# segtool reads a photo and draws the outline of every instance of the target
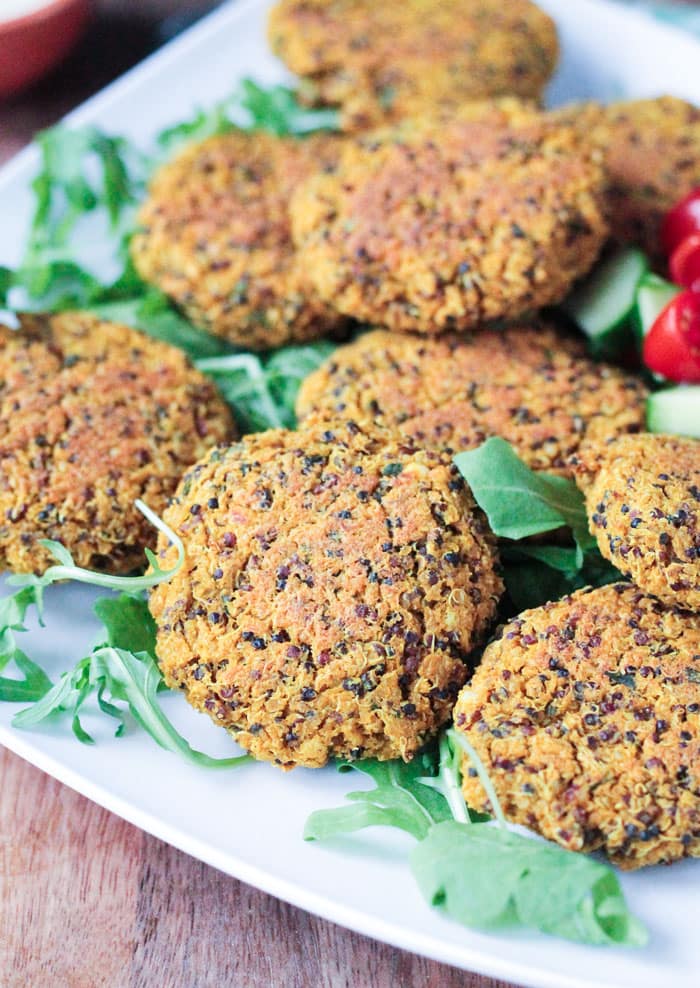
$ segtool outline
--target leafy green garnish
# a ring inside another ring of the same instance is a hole
[[[516,540],[556,531],[564,527],[570,528],[578,548],[578,559],[582,562],[582,553],[595,545],[595,538],[590,534],[583,496],[573,481],[556,475],[534,472],[522,462],[509,443],[499,437],[492,437],[476,449],[460,453],[454,459],[455,464],[467,482],[477,502],[488,517],[491,528],[498,537]]]
[[[166,155],[170,156],[182,146],[191,142],[198,142],[231,131],[235,126],[230,117],[230,112],[235,101],[234,97],[229,97],[206,109],[202,108],[197,109],[192,117],[165,128],[158,133],[156,140],[159,147]]]
[[[161,675],[153,656],[147,652],[133,652],[107,645],[98,647],[88,656],[77,663],[73,670],[65,673],[54,687],[32,706],[16,714],[12,722],[15,727],[25,729],[35,727],[51,715],[68,714],[71,718],[73,732],[82,743],[93,743],[93,738],[84,730],[79,716],[87,701],[94,696],[101,712],[117,720],[116,736],[121,736],[125,729],[125,711],[115,704],[123,702],[139,725],[163,748],[179,755],[189,762],[202,767],[217,768],[230,768],[252,761],[248,755],[217,759],[193,749],[163,713],[157,698]]]
[[[145,504],[137,498],[135,505],[154,527],[166,535],[170,542],[177,550],[177,560],[170,570],[163,570],[153,552],[146,547],[145,554],[150,566],[150,571],[140,576],[120,576],[89,570],[76,566],[69,551],[59,543],[51,540],[40,540],[40,544],[49,550],[57,560],[59,564],[49,567],[40,577],[33,574],[16,574],[8,578],[8,583],[17,586],[34,588],[39,595],[45,588],[53,583],[66,580],[114,590],[121,590],[133,594],[156,586],[171,579],[183,565],[185,554],[183,543],[177,534]]]
[[[27,610],[36,603],[36,595],[32,587],[25,587],[17,593],[0,601],[0,672],[12,663],[23,678],[0,677],[0,701],[15,702],[25,702],[38,700],[52,687],[51,682],[42,669],[35,663],[18,647],[14,632],[24,632]]]
[[[199,110],[192,119],[166,129],[158,136],[159,154],[149,158],[122,138],[103,134],[92,127],[71,129],[64,125],[40,135],[41,169],[35,181],[36,204],[28,250],[17,270],[0,268],[0,307],[16,306],[34,311],[87,310],[100,318],[125,323],[185,351],[221,387],[243,431],[295,425],[294,404],[299,384],[334,348],[327,342],[288,347],[265,355],[238,352],[228,343],[193,326],[159,290],[142,282],[129,257],[128,243],[134,216],[134,205],[142,195],[150,171],[182,141],[200,140],[236,127],[299,136],[338,125],[335,111],[304,109],[291,90],[281,86],[265,88],[245,79],[231,96],[207,110]],[[112,280],[104,283],[77,260],[73,239],[84,216],[102,214],[109,232],[106,238],[122,273]]]
[[[278,136],[305,135],[321,130],[339,130],[339,114],[337,110],[321,108],[307,108],[300,105],[293,90],[280,85],[264,88],[249,79],[244,79],[240,85],[239,98],[242,106],[249,116],[248,127],[265,130]]]
[[[12,661],[24,678],[0,678],[0,700],[15,702],[32,702],[32,706],[16,714],[12,722],[15,727],[31,729],[53,715],[69,714],[76,738],[85,744],[94,740],[83,727],[80,716],[89,700],[94,699],[98,710],[119,721],[115,734],[120,737],[125,728],[125,709],[117,704],[124,704],[135,720],[161,747],[178,754],[193,764],[208,767],[233,767],[251,760],[249,756],[217,759],[192,749],[164,714],[157,700],[162,678],[155,658],[156,626],[144,599],[135,595],[172,577],[184,562],[184,548],[178,536],[142,502],[136,501],[139,510],[177,547],[178,557],[173,569],[163,570],[152,552],[145,550],[151,569],[147,575],[136,577],[122,577],[93,572],[75,566],[69,551],[58,542],[42,541],[58,560],[58,564],[48,568],[41,577],[32,574],[11,576],[8,582],[21,588],[0,602],[0,671]],[[14,633],[26,631],[25,621],[28,610],[34,606],[42,621],[44,592],[53,582],[71,580],[124,591],[119,597],[98,599],[94,611],[104,625],[104,639],[53,686],[43,670],[18,648]]]
[[[230,352],[232,348],[225,340],[212,336],[189,323],[174,307],[167,297],[157,289],[143,285],[138,294],[114,300],[98,296],[90,301],[85,307],[99,318],[123,323],[141,330],[150,336],[183,350],[192,360],[213,357]]]
[[[14,272],[10,269],[4,266],[0,266],[0,309],[8,307],[9,301],[9,294],[14,284]]]
[[[646,930],[629,912],[619,882],[609,866],[592,858],[485,824],[470,824],[448,821],[435,825],[411,853],[411,867],[422,894],[429,903],[442,909],[452,918],[466,926],[488,929],[517,926],[533,928],[568,940],[597,945],[643,946],[647,939]]]
[[[430,755],[419,756],[416,764],[365,762],[351,766],[372,776],[376,788],[346,795],[353,805],[312,813],[305,828],[305,839],[325,839],[378,825],[398,827],[412,835],[418,842],[410,855],[410,865],[425,900],[465,926],[482,928],[525,927],[579,942],[592,944],[640,946],[646,942],[646,931],[629,912],[617,878],[610,866],[589,857],[569,852],[547,842],[511,831],[507,826],[494,789],[482,763],[464,736],[450,729],[441,736],[439,766]],[[499,824],[495,826],[467,809],[461,791],[461,761],[466,751],[480,779]],[[427,800],[426,792],[432,793],[433,803]]]
[[[233,409],[237,421],[244,432],[282,427],[295,428],[295,401],[301,382],[333,352],[335,345],[323,340],[314,343],[287,346],[266,355],[238,353],[195,361],[197,368],[212,377],[222,394]]]
[[[407,764],[400,761],[381,762],[370,760],[342,765],[341,770],[357,770],[369,776],[375,783],[375,788],[348,793],[346,797],[353,805],[315,812],[308,818],[304,832],[305,840],[321,840],[377,825],[392,826],[403,830],[420,840],[426,836],[433,824],[450,819],[449,805],[442,794],[425,783],[423,778],[435,773],[434,757],[424,755]]]
[[[94,612],[105,628],[106,644],[133,652],[146,652],[152,655],[156,654],[156,624],[144,599],[127,594],[122,594],[117,597],[101,597],[94,603]]]
[[[40,576],[33,574],[14,574],[7,579],[8,584],[19,587],[16,592],[0,601],[0,672],[12,662],[25,679],[0,677],[0,701],[37,701],[51,689],[52,685],[45,673],[17,645],[15,633],[26,631],[25,621],[28,610],[35,606],[40,621],[42,620],[44,592],[53,583],[69,580],[106,588],[125,590],[124,601],[132,595],[172,578],[184,562],[184,548],[180,539],[163,521],[142,502],[136,501],[140,511],[177,547],[178,557],[174,567],[164,571],[149,548],[145,550],[152,571],[147,576],[123,577],[87,570],[76,566],[69,551],[59,543],[41,539],[41,544],[48,548],[59,563],[50,567]],[[105,619],[109,643],[148,649],[155,653],[154,626],[151,617],[145,618],[143,608],[135,602],[131,606],[124,602],[117,613],[117,602],[103,604],[103,613],[97,615]],[[139,623],[127,637],[124,621],[132,620]]]
[[[538,606],[587,586],[600,586],[623,578],[622,574],[601,556],[594,537],[589,531],[584,497],[572,480],[547,473],[536,473],[521,461],[511,446],[501,438],[493,437],[476,449],[458,454],[453,460],[469,485],[477,502],[487,516],[492,530],[502,541],[500,547],[508,598],[516,611]],[[557,533],[568,528],[574,543],[570,546],[529,541],[534,536]]]
[[[282,85],[263,87],[249,79],[244,79],[231,95],[207,108],[199,108],[191,118],[164,129],[157,135],[157,144],[170,155],[185,143],[202,140],[225,133],[237,128],[247,130],[261,130],[279,136],[303,136],[322,130],[338,130],[339,116],[338,111],[326,109],[310,109],[300,104],[294,91]]]
[[[193,749],[166,717],[157,699],[162,679],[155,657],[155,624],[144,599],[127,594],[114,598],[100,598],[95,605],[95,612],[104,625],[104,640],[53,685],[42,669],[17,647],[14,633],[25,631],[25,618],[30,607],[36,606],[41,619],[45,584],[33,583],[0,602],[0,671],[12,660],[24,678],[0,678],[0,700],[11,702],[32,702],[31,706],[17,713],[11,722],[18,728],[31,729],[51,717],[65,714],[70,715],[73,733],[82,743],[93,743],[93,739],[83,727],[80,716],[89,701],[94,699],[98,711],[118,721],[115,734],[121,737],[125,728],[125,715],[127,709],[140,726],[162,747],[177,754],[194,764],[206,767],[233,767],[251,760],[248,755],[218,760]],[[126,710],[116,704],[126,704]]]
[[[125,138],[109,136],[92,126],[73,129],[63,124],[38,134],[36,141],[41,157],[41,169],[33,184],[37,202],[30,239],[30,254],[65,244],[77,221],[85,215],[101,207],[105,209],[112,229],[116,230],[125,209],[135,203],[143,192],[143,179],[136,177],[133,159],[138,158],[143,172],[143,160]]]
[[[575,548],[518,543],[517,545],[502,544],[501,551],[504,578],[509,599],[516,612],[539,606],[545,602],[555,600],[585,587],[598,587],[625,579],[623,575],[596,550],[585,553],[583,564],[579,566]]]

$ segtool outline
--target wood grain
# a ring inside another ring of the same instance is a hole
[[[366,939],[287,905],[226,876],[143,833],[60,784],[7,751],[0,751],[0,988],[283,988],[496,988],[498,982],[461,972]],[[173,0],[111,0],[100,5],[100,15],[82,46],[53,76],[0,108],[0,161],[11,156],[34,135],[143,56],[164,36],[158,17],[214,5]]]
[[[147,835],[70,790],[7,751],[0,749],[0,982],[3,988],[107,988],[388,988],[497,988],[501,983],[465,973],[364,938],[283,903],[226,876]]]

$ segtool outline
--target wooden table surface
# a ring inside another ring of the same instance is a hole
[[[230,988],[465,988],[493,988],[500,983],[434,963],[359,936],[283,903],[226,876],[142,832],[65,787],[7,751],[0,749],[0,988]],[[183,14],[213,6],[173,0],[110,1],[100,5],[99,16],[85,41],[66,66],[22,96],[0,106],[0,161],[9,157],[29,141],[36,130],[46,126],[146,54],[166,35],[181,26]]]

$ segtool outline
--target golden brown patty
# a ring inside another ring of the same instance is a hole
[[[473,679],[461,694],[455,709],[455,725],[468,738],[486,767],[507,817],[574,851],[603,849],[620,868],[628,869],[700,854],[700,617],[667,607],[627,583],[579,592],[560,601],[524,613],[503,628],[499,639],[488,647]],[[463,766],[463,792],[470,807],[487,810],[488,799],[466,757]]]
[[[700,441],[645,433],[639,435],[622,437],[604,446],[587,450],[583,454],[578,479],[585,493],[591,531],[596,536],[601,553],[643,590],[671,604],[700,612]]]
[[[475,447],[494,434],[508,440],[531,468],[571,474],[568,460],[586,443],[600,441],[622,433],[644,429],[646,389],[640,380],[615,368],[586,359],[583,345],[546,324],[535,323],[502,331],[483,331],[473,336],[428,338],[376,330],[339,349],[301,385],[296,411],[300,420],[313,413],[332,418],[350,418],[360,423],[377,421],[399,435],[411,437],[417,444],[452,453]]]
[[[140,230],[132,240],[132,257],[141,276],[167,293],[197,326],[250,349],[262,349],[319,337],[338,325],[338,315],[318,299],[295,255],[290,236],[288,201],[292,191],[300,182],[335,159],[337,138],[315,135],[304,140],[281,138],[262,133],[234,132],[193,145],[157,173],[139,217]]]
[[[183,471],[216,443],[230,438],[234,431],[230,413],[211,382],[191,367],[181,351],[121,325],[103,322],[85,313],[69,312],[56,316],[23,316],[19,332],[0,326],[0,565],[21,572],[41,571],[54,560],[37,542],[41,539],[57,540],[69,549],[78,565],[124,573],[143,563],[143,548],[155,541],[153,528],[132,504],[140,497],[156,512],[162,512]]]
[[[617,240],[638,244],[656,259],[660,256],[659,230],[663,216],[676,202],[700,183],[700,109],[679,99],[667,96],[656,99],[616,103],[604,108],[594,103],[567,107],[555,114],[555,118],[574,124],[583,136],[602,152],[609,177],[607,199],[611,233]]]
[[[187,473],[165,517],[184,540],[188,560],[172,581],[155,590],[149,603],[158,627],[158,653],[167,684],[184,690],[188,701],[228,729],[255,757],[285,766],[322,767],[329,758],[410,758],[449,717],[458,691],[466,677],[465,660],[492,620],[502,588],[492,535],[457,473],[446,458],[361,433],[357,426],[340,424],[293,432],[279,430],[248,436],[238,445],[214,451]],[[160,544],[164,560],[171,561],[172,552]]]
[[[434,129],[421,125],[413,135],[400,128],[392,140],[389,132],[348,141],[338,166],[308,181],[297,190],[291,204],[293,233],[303,264],[321,296],[343,313],[396,330],[430,333],[470,329],[492,319],[513,319],[564,297],[572,282],[592,266],[608,234],[602,213],[603,172],[582,149],[576,132],[539,118],[516,126],[493,126],[483,119],[460,121]]]
[[[341,106],[344,129],[358,129],[407,116],[459,108],[466,101],[501,94],[538,97],[557,63],[558,45],[554,22],[528,0],[404,0],[399,3],[379,3],[367,0],[282,0],[271,12],[268,32],[272,47],[294,73],[305,77],[302,92],[310,102]]]

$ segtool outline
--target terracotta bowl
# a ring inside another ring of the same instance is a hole
[[[0,98],[5,98],[40,78],[64,58],[78,40],[87,22],[91,6],[91,0],[53,0],[34,12],[8,20],[3,20],[0,5]]]

